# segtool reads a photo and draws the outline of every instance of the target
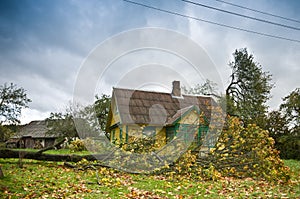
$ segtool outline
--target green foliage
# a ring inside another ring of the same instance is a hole
[[[254,124],[250,124],[246,127],[243,127],[239,119],[234,117],[228,119],[228,128],[221,135],[216,146],[206,160],[204,160],[204,166],[211,165],[216,169],[224,176],[231,176],[241,178],[246,177],[259,178],[271,181],[287,182],[289,179],[289,174],[288,169],[283,165],[283,161],[279,157],[279,152],[274,147],[274,139],[268,136],[268,131],[262,129]]]
[[[237,50],[233,53],[234,61],[230,62],[229,66],[231,67],[232,71],[230,83],[226,89],[227,105],[227,112],[231,115],[239,116],[246,124],[255,123],[260,126],[264,126],[264,121],[267,110],[267,106],[266,103],[269,98],[270,91],[273,86],[270,82],[271,80],[271,75],[267,72],[263,72],[262,68],[259,64],[254,61],[254,56],[248,53],[246,48],[243,49]]]
[[[85,150],[85,148],[84,141],[80,139],[76,138],[75,139],[71,141],[68,147],[69,147],[69,148],[72,152],[76,152]]]
[[[49,134],[59,134],[60,137],[67,137],[71,138],[76,137],[78,136],[76,128],[74,123],[73,118],[71,111],[67,109],[67,112],[65,113],[51,113],[49,118],[46,119],[48,131],[46,132]]]
[[[0,125],[0,142],[4,142],[8,140],[13,134],[14,133],[11,129],[6,126],[4,126]]]
[[[96,100],[94,104],[87,106],[83,107],[77,106],[75,107],[70,105],[70,106],[66,108],[65,113],[51,113],[49,118],[47,118],[48,133],[51,134],[59,133],[63,137],[67,137],[71,138],[80,136],[82,138],[91,137],[95,137],[99,136],[99,132],[105,129],[106,120],[109,109],[110,101],[110,97],[104,94],[100,97],[96,96]],[[76,121],[76,126],[74,125]]]
[[[269,132],[271,137],[273,137],[275,141],[275,146],[280,152],[280,157],[284,159],[300,159],[300,136],[295,135],[295,130],[291,127],[290,123],[285,114],[281,114],[281,112],[279,111],[272,111],[268,116],[265,129],[266,128]]]
[[[300,139],[299,135],[300,125],[300,90],[299,88],[291,92],[287,97],[283,98],[283,102],[280,106],[279,111],[273,111],[268,115],[265,128],[269,131],[271,136],[275,139],[275,146],[280,152],[280,157],[286,159],[292,159],[290,158],[300,159]]]
[[[282,136],[290,134],[288,122],[286,117],[284,116],[286,115],[282,115],[280,111],[273,111],[269,113],[266,120],[266,124],[265,129],[269,131],[269,135],[275,139],[275,141]]]
[[[104,132],[106,127],[106,122],[109,111],[111,99],[112,98],[108,95],[102,94],[100,98],[97,94],[96,96],[96,100],[94,104],[94,108],[96,113],[96,117],[98,118],[101,130]]]
[[[206,95],[216,95],[217,89],[217,84],[212,81],[208,79],[207,78],[203,84],[198,84],[193,88],[191,88],[189,89],[184,86],[182,88],[183,93],[187,94],[191,94]]]
[[[5,83],[5,84],[0,86],[0,125],[4,122],[9,124],[13,124],[20,123],[19,119],[18,119],[21,114],[21,110],[28,107],[27,104],[32,101],[27,97],[26,91],[22,88],[12,83],[9,84]]]
[[[280,137],[278,137],[276,143],[276,147],[280,152],[280,157],[286,159],[295,159],[300,160],[300,136],[297,136],[285,135]]]
[[[283,104],[281,104],[280,109],[286,117],[290,127],[291,134],[296,135],[300,135],[300,92],[300,88],[297,88],[287,96],[288,97],[283,98]]]

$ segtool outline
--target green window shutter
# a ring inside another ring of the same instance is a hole
[[[122,136],[123,138],[122,133],[122,128],[120,126],[120,135],[119,133],[120,142],[122,142]]]
[[[126,137],[125,140],[126,138],[126,143],[128,143],[128,126],[126,124]]]
[[[115,140],[115,129],[113,129],[112,132],[112,140],[111,140],[114,144]]]

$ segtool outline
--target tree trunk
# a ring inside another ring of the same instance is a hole
[[[77,162],[83,159],[84,159],[91,161],[95,161],[93,160],[108,158],[106,157],[110,154],[84,155],[70,155],[50,154],[44,154],[45,151],[53,149],[56,147],[60,146],[65,140],[66,139],[62,139],[58,141],[58,142],[51,146],[42,149],[36,152],[28,152],[20,150],[21,151],[6,149],[0,149],[0,158],[18,158],[19,160],[19,166],[22,167],[22,159],[30,159],[46,161],[54,161],[73,162]]]
[[[4,176],[1,165],[0,167],[0,178],[3,178]]]
[[[40,154],[44,152],[49,150],[54,149],[57,147],[58,147],[62,144],[64,143],[65,139],[64,137],[63,139],[62,139],[53,145],[42,149],[37,152],[37,153],[41,153]]]
[[[77,162],[83,159],[83,158],[88,160],[91,161],[99,159],[104,159],[102,158],[107,157],[107,154],[91,155],[83,155],[85,156],[77,155],[63,155],[45,154],[37,152],[26,152],[23,157],[25,159],[30,159],[48,161],[60,161],[73,162]],[[6,149],[1,149],[0,152],[0,158],[19,158],[19,151],[12,150]]]

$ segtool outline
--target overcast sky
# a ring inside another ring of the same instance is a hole
[[[101,0],[45,0],[41,1],[33,0],[0,0],[0,84],[7,82],[13,82],[27,90],[28,96],[32,101],[27,109],[23,111],[21,119],[22,123],[45,118],[52,112],[62,111],[73,98],[73,91],[80,68],[91,51],[104,41],[121,32],[137,28],[152,27],[164,28],[179,32],[195,41],[207,54],[215,65],[216,69],[221,76],[222,82],[217,83],[224,87],[229,83],[230,68],[228,64],[232,59],[232,53],[237,49],[247,47],[249,53],[253,54],[256,62],[261,64],[264,71],[268,71],[272,74],[275,85],[271,93],[273,97],[268,103],[272,109],[276,109],[281,104],[281,99],[300,85],[299,77],[300,71],[300,43],[271,38],[218,26],[182,17],[164,13],[124,2],[120,0],[107,1]],[[152,84],[170,90],[171,86],[171,79],[176,76],[170,72],[168,79],[166,75],[152,74],[151,71],[164,70],[168,73],[168,67],[180,64],[180,60],[175,64],[176,59],[165,53],[152,52],[152,57],[159,65],[147,65],[150,61],[143,62],[143,55],[138,52],[123,57],[97,85],[98,90],[110,94],[112,86],[130,87],[130,83],[122,85],[122,81],[125,77],[141,84],[143,79],[149,81],[149,76],[153,76]],[[135,0],[155,7],[215,22],[250,30],[297,40],[300,40],[299,30],[290,29],[248,19],[185,3],[179,0],[145,1]],[[300,21],[300,2],[296,0],[279,1],[275,0],[225,0],[232,3],[290,18]],[[278,23],[299,28],[300,23],[272,17],[231,6],[214,0],[194,0],[200,3]],[[135,63],[135,69],[128,65],[128,59],[134,59],[140,57],[140,61]],[[190,73],[188,66],[176,71],[177,75]],[[142,89],[144,85],[133,85]],[[158,56],[163,56],[164,60],[162,61]]]

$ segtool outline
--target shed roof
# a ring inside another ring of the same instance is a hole
[[[166,126],[173,118],[178,118],[178,116],[193,106],[198,107],[201,112],[203,112],[207,119],[210,119],[211,105],[216,102],[209,96],[183,95],[180,97],[173,96],[171,93],[137,90],[118,88],[113,88],[113,93],[112,97],[116,104],[118,113],[120,114],[121,123],[126,124],[153,124]]]
[[[31,122],[20,127],[19,131],[12,137],[14,138],[28,137],[27,136],[34,138],[55,138],[59,136],[55,135],[52,135],[47,133],[48,130],[46,121],[44,120],[40,121],[31,121]]]

